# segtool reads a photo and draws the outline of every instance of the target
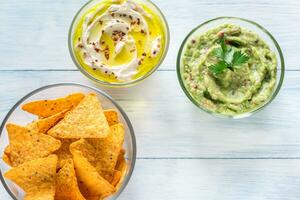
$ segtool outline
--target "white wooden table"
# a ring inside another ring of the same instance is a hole
[[[300,53],[300,1],[291,0],[154,0],[165,14],[169,23],[171,35],[170,49],[166,58],[160,69],[144,82],[137,86],[126,89],[109,89],[100,87],[117,100],[130,117],[136,132],[138,152],[138,157],[133,177],[120,199],[135,200],[201,199],[206,200],[293,200],[300,200]],[[177,52],[182,40],[191,29],[204,21],[219,16],[236,16],[251,19],[261,24],[275,36],[283,50],[286,61],[286,72],[284,84],[278,96],[267,108],[251,117],[240,120],[227,120],[214,118],[197,109],[184,95],[178,83],[175,69]],[[14,0],[6,1],[0,3],[0,117],[1,121],[13,104],[24,95],[36,88],[47,84],[61,82],[76,82],[92,85],[75,67],[70,58],[67,46],[67,34],[70,23],[76,11],[84,4],[86,0]],[[11,199],[1,185],[0,192],[0,200]]]

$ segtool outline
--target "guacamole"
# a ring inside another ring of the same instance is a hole
[[[267,44],[255,33],[249,30],[233,24],[224,24],[199,35],[190,37],[185,44],[183,50],[183,54],[181,58],[181,74],[184,85],[189,93],[198,104],[206,110],[224,115],[236,115],[252,111],[267,102],[273,93],[276,83],[277,62],[276,55],[272,52]],[[220,46],[218,42],[220,37],[226,35],[226,43],[231,48],[239,51],[249,56],[249,60],[237,68],[231,69],[224,69],[221,73],[215,74],[210,70],[210,66],[217,64],[217,59],[214,53],[216,48]]]

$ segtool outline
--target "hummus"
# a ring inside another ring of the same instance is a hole
[[[254,110],[264,104],[272,95],[276,81],[277,62],[276,55],[272,52],[267,44],[255,33],[239,26],[229,24],[225,24],[212,29],[203,34],[191,38],[187,41],[183,51],[183,56],[181,57],[182,71],[181,71],[184,84],[190,94],[197,103],[206,110],[225,115],[235,115],[240,114]],[[225,69],[221,74],[213,74],[208,67],[216,63],[216,58],[213,52],[219,46],[218,41],[220,35],[226,35],[226,43],[233,48],[241,51],[249,56],[249,60],[240,67],[233,70]]]
[[[73,43],[75,55],[81,66],[91,74],[97,78],[107,82],[127,82],[138,78],[144,75],[159,63],[163,53],[165,44],[165,34],[161,17],[148,7],[146,5],[129,0],[125,1],[115,1],[103,0],[93,7],[86,13],[82,16],[82,20],[78,24],[75,30],[74,39]]]

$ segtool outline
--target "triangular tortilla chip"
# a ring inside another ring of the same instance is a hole
[[[12,166],[16,166],[25,162],[30,161],[37,158],[45,157],[49,155],[61,147],[61,142],[53,137],[33,131],[24,127],[19,126],[14,124],[7,124],[6,128],[7,128],[10,145],[9,143],[9,151],[5,152],[9,158],[10,162]]]
[[[111,183],[115,188],[117,185],[120,181],[122,176],[122,172],[117,170],[116,169],[113,175],[113,178],[111,182]]]
[[[104,113],[107,121],[109,125],[110,126],[114,125],[120,122],[119,121],[119,120],[117,111],[113,109],[107,109],[109,110],[104,110]]]
[[[72,159],[67,159],[63,167],[58,171],[56,179],[56,187],[55,200],[85,200],[80,191],[77,183],[77,179],[75,173],[73,161]]]
[[[59,138],[101,138],[106,137],[109,132],[109,127],[103,112],[100,102],[95,94],[88,94],[75,108],[65,115],[64,119],[63,119],[56,125],[48,131],[48,134],[54,137]]]
[[[115,188],[106,180],[102,177],[100,176],[95,167],[93,167],[85,157],[79,151],[76,150],[72,151],[75,168],[76,173],[79,183],[81,183],[86,189],[83,194],[83,196],[85,192],[89,196],[96,196],[101,195],[99,196],[105,197],[115,192]]]
[[[84,94],[80,93],[75,93],[62,98],[61,98],[50,100],[40,100],[27,103],[22,106],[22,109],[30,113],[37,115],[41,117],[48,117],[56,114],[65,110],[69,110],[77,105],[84,98]]]
[[[126,162],[125,157],[124,158],[125,151],[121,151],[121,153],[119,155],[118,160],[116,166],[116,171],[117,173],[120,172],[120,174],[116,174],[117,177],[114,178],[119,178],[119,181],[114,182],[114,184],[113,184],[117,190],[120,188],[123,182],[125,177],[126,177],[128,166]]]
[[[57,155],[50,155],[49,157],[36,159],[22,164],[17,167],[12,168],[4,174],[4,176],[14,182],[19,186],[26,192],[24,200],[54,200],[55,190],[55,177],[56,173]]]
[[[118,188],[120,187],[122,183],[124,178],[125,178],[127,171],[127,165],[124,155],[125,157],[125,151],[126,150],[122,149],[119,154],[115,170],[111,184]]]
[[[124,128],[122,124],[117,124],[112,126],[109,134],[106,138],[98,139],[87,139],[89,140],[82,139],[71,144],[70,149],[71,153],[76,150],[81,152],[83,156],[85,156],[88,160],[97,170],[99,174],[107,180],[111,181],[120,151],[122,147],[124,139]]]
[[[61,119],[63,118],[65,114],[68,110],[65,110],[49,117],[36,120],[26,126],[27,128],[35,131],[41,133],[45,133],[52,127]]]
[[[61,147],[56,151],[53,153],[56,154],[58,157],[58,168],[60,168],[64,165],[66,160],[71,159],[72,159],[72,155],[70,151],[69,152],[69,147],[71,143],[75,142],[78,139],[60,139],[61,143]]]
[[[4,152],[2,156],[2,159],[7,165],[11,166],[11,163],[9,158],[7,154]]]
[[[79,180],[78,183],[79,188],[81,193],[85,198],[87,200],[98,200],[102,197],[99,195],[97,195],[91,196],[89,189],[85,185],[82,181]]]

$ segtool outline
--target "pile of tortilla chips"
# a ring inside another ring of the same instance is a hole
[[[12,167],[4,176],[19,185],[25,192],[24,200],[99,200],[109,196],[116,192],[121,184],[127,172],[127,164],[124,157],[125,152],[122,148],[124,140],[124,129],[123,124],[119,122],[118,114],[114,109],[103,110],[100,102],[95,94],[88,94],[76,93],[62,98],[51,100],[43,100],[27,103],[21,107],[24,110],[38,116],[38,119],[27,125],[25,127],[10,123],[6,126],[9,139],[9,144],[6,148],[3,155],[3,160]]]

